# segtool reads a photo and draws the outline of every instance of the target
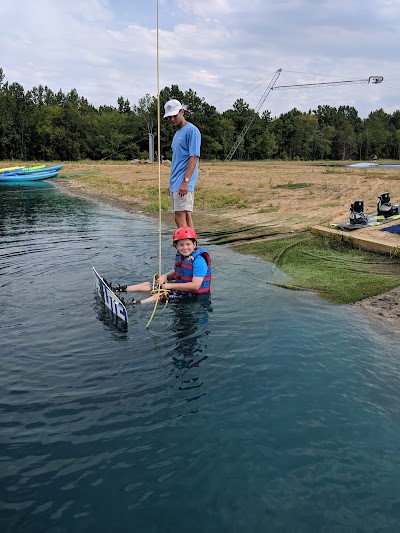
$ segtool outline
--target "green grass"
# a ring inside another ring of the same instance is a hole
[[[263,214],[264,213],[269,213],[276,212],[279,210],[279,206],[274,206],[271,204],[270,206],[263,208],[258,209],[257,213]]]
[[[195,204],[200,209],[222,209],[227,207],[244,208],[249,207],[248,200],[244,197],[244,193],[239,191],[227,191],[211,189],[207,189],[197,185],[195,195]]]
[[[380,294],[400,285],[400,259],[371,253],[355,248],[348,244],[312,235],[273,240],[267,240],[239,245],[234,249],[242,253],[255,255],[275,264],[291,278],[289,282],[277,285],[294,290],[309,290],[316,291],[323,297],[332,302],[341,304],[352,303],[368,297]]]
[[[338,174],[342,173],[342,171],[334,168],[328,168],[324,170],[324,173],[327,174],[334,174],[334,173]]]
[[[154,213],[159,211],[159,204],[158,200],[157,200],[144,205],[143,210],[146,212],[150,213]],[[171,205],[169,199],[170,198],[166,198],[162,197],[161,202],[161,211],[166,212],[171,209]]]
[[[128,184],[116,181],[111,177],[98,174],[85,176],[82,181],[95,189],[102,190],[106,189],[110,193],[119,194],[143,200],[149,202],[143,206],[145,210],[153,212],[155,209],[153,204],[157,202],[157,211],[158,209],[158,187],[144,187],[139,184]],[[248,208],[249,204],[243,191],[227,191],[203,188],[199,185],[196,189],[196,206],[200,209],[205,209],[242,208]],[[167,210],[170,208],[169,199],[165,200],[165,193],[162,196],[162,209]]]
[[[82,172],[76,172],[69,174],[62,174],[57,178],[62,178],[71,179],[77,177],[81,178],[86,177],[84,178],[95,176],[96,176],[99,174],[95,171],[84,171]]]
[[[277,188],[282,189],[298,189],[311,187],[311,184],[309,183],[295,183],[291,181],[289,181],[285,184],[280,184],[273,186],[272,187],[272,188],[277,189]]]

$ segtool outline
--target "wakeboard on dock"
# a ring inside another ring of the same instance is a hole
[[[124,304],[112,290],[103,277],[99,275],[95,268],[93,266],[92,268],[95,279],[96,292],[106,307],[118,318],[126,324],[128,324],[128,316],[126,308]]]
[[[400,215],[394,215],[387,217],[381,215],[379,216],[375,214],[370,214],[372,215],[367,215],[367,220],[368,220],[366,224],[353,224],[348,221],[344,221],[330,224],[330,226],[340,230],[340,229],[351,230],[355,230],[370,227],[377,226],[391,222],[400,219]]]

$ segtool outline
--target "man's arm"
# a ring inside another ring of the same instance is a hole
[[[184,181],[186,177],[189,181],[192,176],[197,164],[199,160],[199,156],[191,156],[189,159],[184,175],[183,180],[180,186],[179,193],[182,196],[186,195],[188,191],[188,189],[189,183]]]
[[[197,156],[191,156],[189,159],[186,170],[184,175],[184,179],[186,178],[190,179],[192,176],[196,166],[199,160],[199,157]]]

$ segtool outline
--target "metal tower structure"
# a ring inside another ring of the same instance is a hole
[[[282,70],[280,68],[274,75],[274,76],[258,103],[255,109],[257,114],[272,90],[281,90],[303,88],[312,88],[328,86],[332,86],[356,84],[379,84],[383,82],[383,76],[371,76],[365,79],[347,80],[317,83],[297,84],[290,85],[274,86]],[[225,159],[226,162],[231,160],[239,145],[250,128],[255,119],[255,115],[252,115],[248,121]]]
[[[250,118],[244,127],[242,131],[235,142],[225,160],[226,161],[230,161],[232,157],[236,151],[239,145],[244,138],[247,132],[251,126],[254,120],[256,115],[254,113]],[[255,111],[257,114],[264,103],[267,97],[272,90],[282,70],[283,69],[278,69],[275,73],[267,88],[260,99],[255,109]]]

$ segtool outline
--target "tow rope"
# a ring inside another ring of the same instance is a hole
[[[157,15],[156,28],[157,70],[157,147],[158,169],[158,198],[159,206],[158,229],[158,241],[159,251],[158,272],[161,273],[162,269],[162,247],[161,240],[162,222],[161,181],[161,150],[160,133],[161,129],[160,124],[160,81],[159,38],[159,1],[157,0],[156,5],[156,13]],[[161,294],[165,294],[166,291],[160,288],[156,282],[160,274],[155,274],[153,278],[153,287],[152,294],[158,293],[159,295],[155,302],[154,308],[149,320],[146,325],[147,330],[155,314]],[[167,299],[165,303],[169,303]],[[155,289],[156,285],[158,289]]]

